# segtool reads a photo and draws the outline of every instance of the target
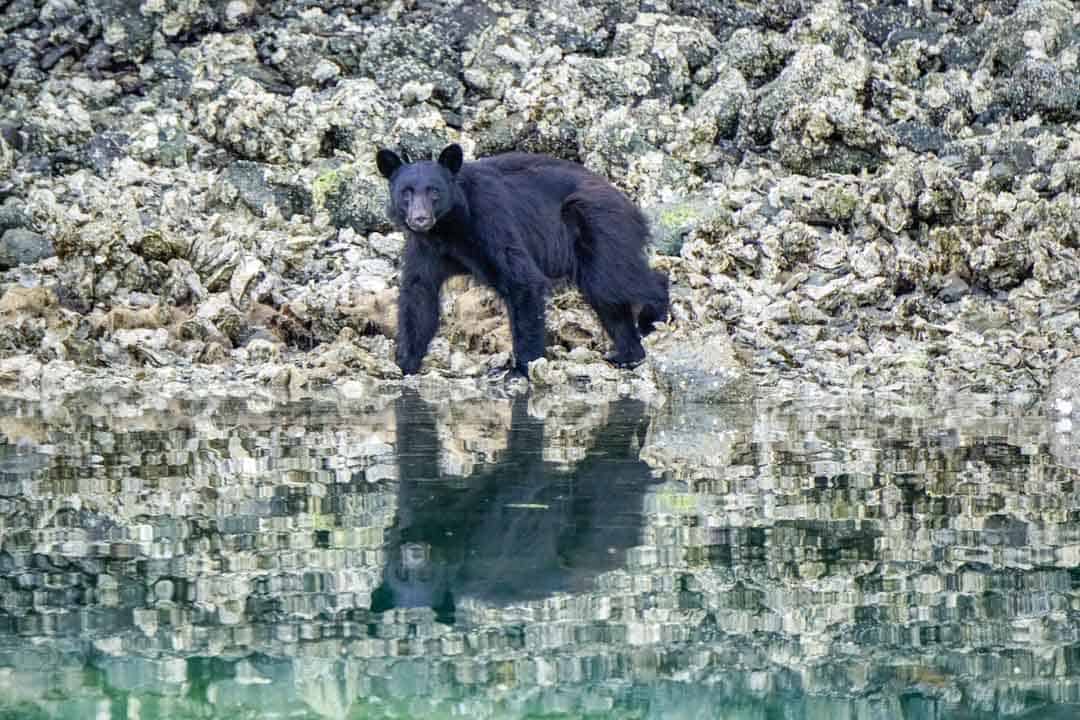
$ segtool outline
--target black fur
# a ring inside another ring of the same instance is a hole
[[[377,167],[390,182],[389,217],[408,234],[400,282],[397,363],[405,374],[416,373],[438,328],[439,294],[443,281],[456,274],[469,274],[504,298],[510,317],[516,371],[526,375],[528,363],[544,355],[544,302],[553,282],[569,280],[581,290],[616,347],[607,360],[618,367],[636,367],[645,357],[640,339],[668,316],[668,277],[649,268],[643,251],[649,237],[647,222],[639,210],[610,183],[575,163],[540,155],[510,153],[463,164],[461,147],[450,144],[436,161],[406,163],[385,148],[377,153]]]

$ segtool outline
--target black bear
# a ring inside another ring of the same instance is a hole
[[[668,277],[649,268],[643,251],[649,237],[648,223],[638,208],[610,183],[578,164],[542,155],[508,153],[463,164],[462,148],[454,143],[443,150],[437,161],[406,162],[387,148],[377,151],[377,167],[390,184],[389,216],[407,235],[400,284],[396,362],[405,374],[416,373],[438,328],[440,288],[447,278],[467,273],[496,291],[508,307],[514,354],[514,372],[527,375],[528,363],[544,355],[545,299],[553,282],[568,280],[578,286],[616,348],[606,359],[617,367],[636,367],[645,357],[640,339],[668,316]]]

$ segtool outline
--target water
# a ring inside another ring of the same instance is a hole
[[[410,393],[360,402],[328,399],[288,403],[259,397],[169,400],[110,393],[45,404],[0,399],[0,718],[512,718],[941,719],[1080,717],[1080,458],[1070,428],[1029,408],[980,400],[929,403],[839,400],[718,407],[649,407],[632,399],[593,405],[548,399],[438,401]]]

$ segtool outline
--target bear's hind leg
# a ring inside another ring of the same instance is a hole
[[[513,370],[516,374],[527,377],[528,373],[528,364],[544,355],[545,333],[545,287],[539,283],[517,285],[512,288],[505,299],[509,311],[514,357],[514,365]]]
[[[666,322],[668,318],[669,302],[669,282],[667,276],[660,272],[646,269],[652,280],[652,291],[642,305],[637,320],[640,333],[642,337],[649,335],[654,329],[655,322]]]
[[[641,364],[645,357],[645,351],[640,340],[640,336],[632,308],[628,303],[618,305],[597,305],[593,306],[604,329],[615,345],[615,351],[605,356],[605,360],[616,367],[631,369]]]
[[[616,350],[605,359],[617,367],[632,368],[644,361],[645,351],[641,344],[642,330],[651,331],[654,323],[665,319],[667,311],[667,284],[659,282],[660,275],[648,267],[643,249],[649,237],[647,223],[641,212],[610,184],[597,180],[588,182],[565,199],[562,210],[562,220],[572,241],[576,262],[575,283],[596,312],[605,331],[613,341]]]

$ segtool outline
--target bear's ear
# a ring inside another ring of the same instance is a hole
[[[382,149],[378,151],[376,159],[379,173],[389,180],[396,170],[403,164],[401,159],[397,154],[390,150],[386,149]]]
[[[463,162],[463,151],[459,144],[451,144],[444,149],[441,153],[438,160],[439,164],[446,168],[453,174],[457,174],[461,167]]]

